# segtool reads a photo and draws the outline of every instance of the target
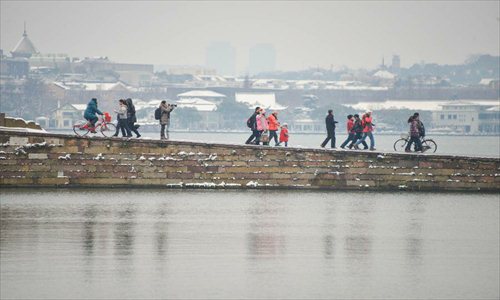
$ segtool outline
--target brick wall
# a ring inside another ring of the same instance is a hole
[[[411,190],[434,191],[477,191],[500,192],[500,159],[420,154],[406,154],[354,151],[336,151],[320,149],[277,148],[257,146],[213,144],[171,141],[163,142],[156,140],[130,140],[98,138],[79,138],[69,135],[0,131],[0,187],[40,186],[90,186],[114,187],[127,186],[150,187],[217,188],[262,188],[356,190]]]

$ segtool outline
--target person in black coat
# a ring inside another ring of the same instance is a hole
[[[135,107],[131,98],[127,98],[129,99],[126,99],[126,103],[128,110],[127,115],[127,119],[128,125],[130,130],[136,134],[137,138],[141,137],[141,136],[137,129],[138,128],[138,124],[137,126],[133,123],[137,122],[136,113]]]
[[[252,130],[252,134],[247,140],[244,144],[256,144],[258,145],[260,141],[260,133],[257,129],[257,124],[256,117],[259,113],[260,111],[260,107],[256,107],[255,111],[247,121],[247,126]],[[255,141],[253,141],[254,139],[255,137]]]
[[[328,114],[325,119],[326,126],[327,132],[327,136],[326,138],[321,145],[321,147],[325,147],[329,140],[331,140],[331,148],[336,148],[335,143],[336,143],[335,130],[337,121],[334,120],[333,110],[329,109],[331,110],[328,110]]]

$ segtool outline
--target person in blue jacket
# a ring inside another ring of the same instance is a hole
[[[96,98],[92,98],[89,102],[86,109],[84,113],[84,118],[90,122],[92,129],[91,127],[91,132],[95,133],[95,125],[98,119],[96,115],[96,113],[102,116],[104,114],[98,109],[97,104],[97,100]]]

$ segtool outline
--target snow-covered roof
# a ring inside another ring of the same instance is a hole
[[[277,110],[277,111],[286,109],[287,107],[281,105],[277,103],[276,104],[275,93],[236,93],[235,98],[236,102],[245,103],[251,108],[256,108],[254,107],[259,106],[267,110]]]
[[[188,98],[186,99],[182,99],[176,102],[180,108],[193,108],[197,110],[198,111],[216,111],[218,106],[214,103],[200,98]]]
[[[26,31],[24,31],[23,36],[20,41],[19,41],[11,52],[13,54],[17,54],[23,56],[30,56],[38,52],[34,45],[28,37]]]
[[[384,79],[394,79],[396,76],[392,73],[388,71],[384,70],[379,70],[372,76]]]
[[[491,78],[482,78],[479,83],[479,85],[488,85],[493,81],[495,81],[495,79]]]
[[[226,96],[222,94],[213,91],[207,90],[194,90],[183,93],[177,95],[178,98],[204,98],[202,97],[211,98],[226,98]]]
[[[85,110],[87,106],[86,104],[72,104],[73,107],[78,110],[81,111]]]
[[[399,109],[408,109],[420,111],[425,110],[429,111],[440,110],[443,105],[460,105],[460,103],[466,102],[475,105],[494,106],[499,104],[498,100],[463,100],[459,101],[439,100],[389,100],[382,102],[361,102],[356,104],[348,105],[359,111],[374,111],[378,110]]]
[[[100,91],[121,90],[132,90],[132,88],[128,86],[121,82],[108,83],[92,82],[53,82],[53,84],[57,86],[66,90],[75,89],[80,89],[92,91]]]

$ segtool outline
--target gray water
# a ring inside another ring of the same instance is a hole
[[[0,256],[0,298],[280,298],[393,298],[402,299],[415,298],[480,299],[499,297],[500,266],[499,221],[500,200],[498,194],[456,194],[339,192],[158,190],[0,190],[1,219]]]

